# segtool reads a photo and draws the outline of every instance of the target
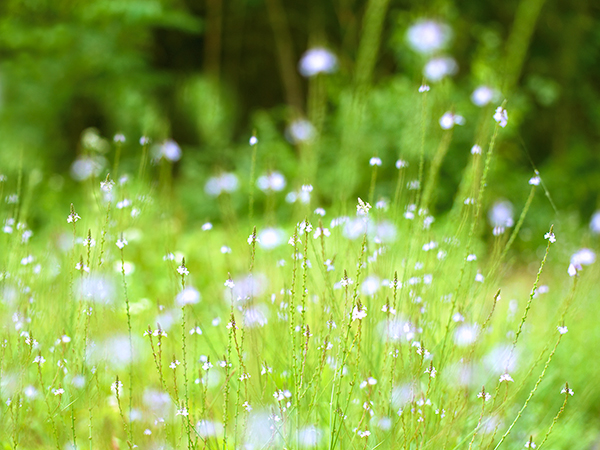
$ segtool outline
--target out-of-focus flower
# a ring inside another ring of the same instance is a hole
[[[321,73],[334,73],[337,69],[337,58],[333,53],[326,49],[322,48],[314,48],[306,51],[299,62],[298,69],[301,74],[306,77],[311,77]]]
[[[407,39],[411,48],[417,52],[425,54],[432,53],[445,47],[451,37],[451,28],[446,24],[434,21],[435,20],[421,20],[412,25],[407,32]]]
[[[424,67],[423,72],[424,76],[429,80],[433,82],[439,81],[448,76],[456,74],[458,70],[458,65],[454,59],[450,57],[437,57],[429,60]]]

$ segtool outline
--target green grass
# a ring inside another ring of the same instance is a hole
[[[361,200],[339,201],[327,208],[326,216],[317,215],[319,184],[315,185],[310,203],[284,207],[282,198],[242,187],[240,195],[250,202],[253,220],[243,218],[226,193],[218,198],[222,213],[210,231],[187,219],[180,200],[185,185],[171,185],[170,166],[163,164],[155,183],[153,166],[146,166],[146,176],[116,183],[109,194],[101,189],[99,179],[81,185],[81,192],[63,195],[30,239],[23,239],[27,211],[22,200],[2,205],[2,216],[13,232],[2,234],[0,315],[2,322],[0,440],[4,448],[235,448],[486,449],[523,447],[531,437],[537,444],[555,448],[587,448],[599,433],[596,421],[600,391],[593,380],[599,369],[591,350],[600,342],[594,318],[598,313],[597,266],[585,267],[575,278],[567,275],[568,258],[581,242],[578,230],[557,219],[555,244],[543,238],[548,229],[527,228],[538,257],[520,256],[508,248],[521,224],[485,241],[480,237],[491,233],[485,219],[487,173],[493,161],[493,143],[500,129],[496,126],[491,143],[481,155],[473,155],[454,209],[438,220],[411,204],[425,201],[420,189],[410,190],[406,184],[422,175],[421,186],[437,187],[436,171],[420,170],[418,158],[399,171],[398,186],[378,186],[375,169],[370,167],[372,182],[364,197],[373,202],[382,196],[392,200],[371,208]],[[280,245],[266,250],[265,228],[278,227]],[[19,190],[18,179],[2,182],[3,193]],[[70,202],[80,219],[67,223]],[[567,381],[576,395],[560,394]],[[465,204],[460,196],[466,192],[477,201]],[[284,220],[276,220],[278,210],[291,211]],[[197,189],[196,202],[210,201]],[[31,193],[20,194],[35,208]],[[569,332],[561,336],[556,327],[568,326]],[[525,203],[521,223],[528,228]],[[329,231],[315,238],[319,226]],[[499,381],[508,372],[514,381]],[[524,178],[522,191],[531,189]],[[189,304],[181,304],[182,291]]]

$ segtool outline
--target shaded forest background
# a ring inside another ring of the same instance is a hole
[[[325,46],[338,56],[340,70],[325,81],[327,117],[323,126],[330,137],[322,142],[319,176],[325,200],[328,186],[334,186],[340,174],[333,169],[340,153],[344,94],[357,86],[356,76],[367,2],[348,0],[319,1],[281,0],[3,0],[0,5],[0,166],[4,172],[35,169],[59,191],[70,185],[69,167],[82,151],[81,133],[92,126],[110,141],[117,132],[125,134],[124,164],[134,168],[139,154],[139,137],[145,135],[157,142],[171,137],[182,147],[184,157],[175,170],[184,185],[198,179],[199,186],[214,171],[241,169],[249,165],[248,138],[256,129],[265,146],[265,167],[276,167],[292,179],[299,148],[282,137],[289,121],[310,114],[310,83],[297,72],[297,62],[308,47]],[[530,0],[495,2],[441,0],[426,2],[391,0],[387,4],[372,71],[365,80],[365,118],[354,156],[367,162],[375,153],[391,166],[398,156],[414,156],[414,151],[402,137],[416,104],[413,93],[422,81],[423,57],[411,50],[406,41],[406,29],[418,19],[429,18],[449,24],[454,33],[446,52],[458,61],[459,73],[433,87],[444,94],[432,107],[432,119],[450,107],[467,115],[476,109],[469,100],[472,90],[483,83],[498,88],[506,99],[510,122],[502,141],[492,179],[496,195],[522,204],[527,193],[520,180],[538,168],[558,210],[585,224],[598,207],[600,187],[600,3],[582,0]],[[441,175],[444,184],[437,203],[440,211],[447,210],[467,162],[477,120],[455,132]],[[555,213],[549,202],[539,201],[533,207],[542,221]],[[395,180],[395,170],[381,169],[380,181]],[[368,174],[356,180],[355,191],[368,187]],[[208,214],[200,206],[198,215]]]

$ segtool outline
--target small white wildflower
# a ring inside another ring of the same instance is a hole
[[[378,157],[372,157],[369,162],[370,165],[373,166],[381,166],[382,164],[382,162],[380,158]]]
[[[225,281],[224,285],[229,288],[232,289],[235,287],[235,284],[231,278],[230,278]]]
[[[358,200],[357,211],[360,215],[364,215],[366,216],[371,208],[371,206],[368,202],[364,202],[359,196]]]
[[[201,228],[203,232],[204,231],[208,231],[212,229],[213,227],[212,223],[208,222],[207,222],[203,224]]]
[[[39,355],[34,358],[33,363],[39,363],[37,364],[42,365],[46,361],[44,357]]]
[[[447,112],[439,119],[439,123],[442,129],[448,130],[454,127],[454,125],[463,125],[465,122],[464,117],[460,115],[456,115],[451,112]]]
[[[60,389],[52,389],[52,393],[56,396],[64,394],[65,392],[63,388],[58,388]]]
[[[407,167],[408,167],[409,163],[401,159],[398,159],[395,165],[397,169],[401,169]]]
[[[230,254],[232,251],[230,247],[226,246],[222,246],[220,250],[222,254]]]
[[[128,243],[127,241],[123,236],[116,241],[116,245],[119,249],[123,249]]]
[[[475,261],[477,260],[477,256],[475,254],[471,254],[467,256],[467,260],[468,262]]]
[[[67,222],[70,223],[74,223],[81,219],[81,217],[74,211],[72,211],[67,217]]]
[[[257,137],[253,135],[253,136],[250,137],[249,142],[250,146],[253,146],[257,144],[258,142],[258,141]]]
[[[508,382],[514,382],[513,378],[507,373],[505,373],[501,375],[499,379],[499,382],[507,381]]]
[[[253,410],[252,406],[248,403],[248,401],[244,402],[242,406],[249,412]]]
[[[550,232],[549,232],[544,235],[545,240],[546,239],[549,240],[550,243],[555,243],[556,241],[556,239],[554,233]]]
[[[524,446],[526,448],[536,448],[536,444],[531,440],[529,440],[529,442],[528,440]]]
[[[303,55],[298,66],[299,72],[305,77],[311,77],[321,73],[334,73],[337,69],[337,58],[333,53],[326,49],[322,48],[314,48],[306,51]]]
[[[508,118],[507,115],[507,111],[500,106],[497,108],[493,117],[496,122],[502,127],[506,127]]]
[[[139,141],[140,145],[145,146],[143,145],[148,145],[150,142],[150,138],[146,136],[142,136]]]
[[[471,101],[477,106],[482,107],[488,104],[493,100],[497,93],[491,88],[487,86],[480,86],[475,89],[471,96]]]
[[[484,401],[488,401],[490,400],[492,396],[488,393],[484,392],[486,391],[482,391],[478,393],[477,398],[480,398],[484,400]]]
[[[477,154],[481,154],[482,152],[482,148],[478,145],[476,144],[472,146],[471,150],[471,154],[475,155]]]
[[[568,332],[568,328],[565,326],[557,326],[557,328],[558,332],[562,335],[566,334]]]
[[[114,142],[119,143],[124,143],[126,140],[125,136],[121,133],[116,133],[113,139]]]
[[[254,243],[259,243],[260,241],[258,237],[253,233],[254,234],[250,234],[247,240],[248,244],[251,245]]]
[[[182,409],[178,410],[177,409],[176,415],[180,415],[186,417],[189,415],[187,408],[183,407]]]
[[[358,306],[355,306],[352,312],[352,321],[364,319],[367,315],[367,311],[365,307],[361,305],[356,305]]]
[[[186,267],[186,266],[182,264],[177,268],[177,272],[181,275],[189,275],[189,271]]]
[[[124,384],[120,381],[116,381],[112,383],[110,388],[112,392],[113,392],[116,394],[118,393],[120,395],[122,391],[123,385]]]
[[[108,180],[107,178],[107,180],[100,182],[100,189],[106,193],[110,193],[115,183],[113,180]]]
[[[426,84],[423,84],[419,87],[418,92],[421,93],[422,93],[430,91],[430,87]]]
[[[484,281],[484,277],[481,273],[477,273],[475,277],[475,281],[483,283],[482,282]]]
[[[561,394],[568,394],[572,396],[574,395],[574,391],[566,386],[561,390]]]
[[[430,368],[425,369],[425,372],[423,373],[427,373],[429,374],[431,378],[435,378],[437,373],[437,370],[432,366],[428,367]]]
[[[174,361],[170,363],[169,367],[172,369],[176,369],[177,366],[181,364],[180,363],[178,360],[174,360]]]

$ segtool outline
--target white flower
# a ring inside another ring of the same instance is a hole
[[[128,243],[126,239],[123,237],[122,237],[117,240],[116,245],[119,249],[123,249]]]
[[[249,140],[249,144],[252,146],[256,145],[258,142],[258,140],[256,136],[251,136]]]
[[[274,191],[278,192],[284,189],[286,185],[286,181],[284,176],[280,172],[274,171],[267,175],[260,176],[257,180],[257,187],[263,191]]]
[[[568,270],[569,275],[573,276],[577,274],[577,272],[581,270],[583,265],[589,265],[595,263],[596,256],[594,252],[590,249],[584,248],[575,253],[571,258],[570,264]]]
[[[37,364],[41,365],[46,361],[44,357],[38,355],[34,358],[33,363],[39,363]]]
[[[253,233],[254,234],[250,234],[247,240],[248,244],[251,245],[256,242],[256,243],[260,243],[260,241],[258,237]]]
[[[536,448],[536,444],[532,441],[531,440],[527,442],[524,446],[526,448]]]
[[[74,223],[81,219],[81,217],[74,211],[73,211],[68,215],[67,220],[67,222],[70,223]]]
[[[451,36],[451,30],[448,25],[431,20],[423,20],[416,23],[409,28],[407,32],[407,39],[410,46],[417,52],[426,54],[432,53],[445,47]]]
[[[306,77],[311,77],[321,73],[332,73],[336,71],[337,67],[337,57],[331,52],[323,48],[313,48],[305,52],[299,63],[298,69],[301,74]]]
[[[111,192],[113,187],[115,184],[115,182],[111,180],[101,181],[100,184],[101,190],[107,193],[109,193]]]
[[[365,307],[361,305],[360,304],[360,309],[358,305],[356,306],[355,306],[352,312],[352,321],[364,319],[367,315],[367,311]]]
[[[507,116],[507,111],[500,106],[497,108],[493,117],[496,122],[502,127],[504,128],[507,124],[508,117]]]
[[[233,173],[227,173],[227,172],[218,176],[214,176],[209,178],[206,183],[204,187],[205,192],[209,195],[217,197],[223,193],[223,192],[228,193],[235,192],[233,191],[237,190],[239,184],[237,176]]]
[[[590,225],[589,225],[592,232],[592,233],[596,234],[600,234],[600,211],[596,211],[592,216],[591,220],[590,221]]]
[[[189,414],[187,408],[184,407],[183,409],[177,410],[176,415],[181,415],[185,417],[187,417]]]
[[[427,84],[423,84],[419,87],[418,92],[422,93],[430,91],[430,87]]]
[[[164,158],[172,162],[180,161],[181,157],[181,148],[175,141],[171,139],[167,139],[156,151],[156,159]]]
[[[182,264],[177,268],[177,272],[181,275],[189,275],[189,270]]]
[[[486,391],[482,391],[478,393],[477,398],[481,398],[485,400],[483,401],[488,401],[491,399],[491,395],[490,394],[485,392]]]
[[[367,215],[370,209],[371,209],[371,205],[367,202],[365,202],[360,198],[358,198],[357,212],[361,215]]]
[[[544,235],[545,240],[546,239],[549,240],[550,243],[555,243],[556,241],[556,239],[554,233],[550,232],[549,232]]]
[[[382,164],[382,162],[380,158],[378,157],[372,157],[369,162],[370,165],[373,166],[381,166]]]
[[[471,149],[471,154],[475,155],[476,154],[481,154],[482,152],[482,147],[477,144],[475,144]]]
[[[235,286],[235,284],[232,279],[227,279],[224,284],[227,287],[231,289],[233,289]]]
[[[561,390],[561,394],[567,394],[567,393],[572,396],[574,395],[574,391],[572,389],[565,387]]]
[[[408,167],[408,162],[405,161],[401,159],[400,159],[396,161],[396,167],[397,169],[401,169],[407,167]]]
[[[505,373],[501,375],[499,379],[499,382],[507,381],[508,382],[514,382],[513,378],[507,373]]]
[[[557,326],[557,328],[558,332],[562,335],[567,333],[568,332],[568,328],[565,326]]]
[[[447,112],[439,119],[439,123],[442,129],[447,130],[452,128],[456,125],[464,125],[465,121],[463,116],[457,115],[451,112]]]
[[[175,369],[179,364],[180,366],[180,362],[178,360],[174,360],[174,361],[170,363],[169,367],[172,369]]]
[[[435,82],[439,81],[449,75],[454,75],[458,70],[458,66],[456,62],[453,58],[449,57],[438,57],[432,59],[428,61],[423,70],[424,76],[429,80]]]
[[[313,139],[315,135],[316,131],[314,127],[311,122],[305,119],[297,119],[291,123],[286,130],[286,137],[291,143],[296,144],[309,141]]]
[[[222,246],[220,250],[222,254],[230,254],[232,251],[230,247],[226,246]]]
[[[533,176],[535,177],[530,178],[529,183],[531,185],[537,186],[539,185],[541,181],[540,177],[536,175],[537,176]]]
[[[126,140],[125,136],[121,133],[117,133],[116,135],[115,133],[114,139],[113,137],[114,142],[119,143],[124,143]]]
[[[423,373],[427,373],[429,374],[431,378],[435,378],[437,373],[437,370],[432,366],[428,367],[430,368],[425,369],[425,372]]]
[[[199,291],[192,287],[187,287],[179,293],[176,298],[177,303],[181,306],[189,305],[198,303],[201,299],[201,295]]]
[[[477,106],[482,107],[490,103],[494,98],[496,94],[494,90],[487,86],[480,86],[474,90],[471,96],[471,101]]]

